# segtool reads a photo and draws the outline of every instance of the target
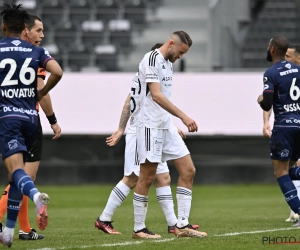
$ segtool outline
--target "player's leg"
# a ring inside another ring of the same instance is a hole
[[[8,195],[8,191],[10,187],[10,185],[8,185],[3,192],[0,200],[0,227],[2,227],[2,219],[4,215],[7,211],[7,205]]]
[[[163,160],[172,160],[179,174],[179,178],[178,180],[176,194],[178,210],[178,217],[177,224],[174,231],[177,237],[198,237],[202,238],[207,236],[206,232],[201,232],[196,230],[190,225],[189,220],[192,198],[192,189],[193,181],[195,173],[195,168],[188,150],[185,144],[179,134],[177,128],[173,127],[174,128],[168,130],[165,136],[166,143],[164,145],[164,149]]]
[[[292,180],[297,178],[293,178],[293,173],[289,170],[292,169],[296,162],[299,157],[300,149],[299,151],[300,138],[300,134],[298,130],[294,129],[273,129],[272,136],[270,142],[270,146],[271,158],[274,168],[274,174],[276,178],[282,192],[289,206],[295,213],[299,213],[300,205],[300,201],[297,194],[297,190]],[[297,177],[296,174],[294,177]]]
[[[155,180],[156,186],[156,191],[157,199],[162,209],[166,219],[168,226],[167,232],[170,233],[174,233],[174,230],[177,222],[177,218],[175,214],[174,207],[174,205],[172,193],[170,185],[171,183],[171,178],[169,173],[169,169],[167,164],[166,162],[164,163],[159,163],[157,168]],[[196,230],[200,227],[197,225],[192,225],[192,227]]]
[[[161,238],[161,236],[154,233],[147,229],[145,224],[145,220],[147,212],[148,204],[148,194],[150,187],[153,182],[155,178],[158,162],[161,162],[161,156],[162,150],[161,145],[151,147],[151,144],[154,142],[155,138],[163,138],[163,131],[156,129],[152,129],[144,127],[137,128],[137,141],[138,155],[140,163],[140,174],[139,179],[137,183],[133,197],[134,215],[134,229],[132,234],[132,238]]]
[[[104,232],[110,234],[122,234],[116,230],[112,225],[112,217],[117,208],[121,205],[128,195],[131,189],[135,187],[138,180],[138,176],[137,170],[138,166],[138,162],[135,157],[137,153],[136,150],[136,134],[127,134],[125,138],[126,142],[125,155],[124,172],[124,176],[122,180],[115,186],[111,192],[105,207],[103,211],[100,215],[95,222],[95,227]]]
[[[25,165],[24,170],[30,177],[35,182],[37,173],[40,163],[42,155],[43,141],[43,132],[39,117],[38,118],[38,125],[36,135],[36,139],[33,145],[29,151],[28,157],[27,157]],[[40,240],[45,238],[45,236],[41,234],[38,234],[34,228],[31,228],[28,215],[28,197],[24,194],[18,217],[19,223],[20,224],[19,239],[24,240]]]
[[[174,206],[171,188],[170,186],[171,178],[170,176],[168,167],[166,162],[164,163],[159,163],[157,168],[155,180],[156,186],[156,193],[157,199],[161,207],[166,219],[168,226],[168,232],[173,233],[174,231],[174,226],[177,222],[177,218],[174,211]]]

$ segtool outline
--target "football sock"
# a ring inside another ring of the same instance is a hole
[[[16,186],[23,194],[28,196],[32,201],[33,199],[33,197],[38,191],[29,175],[27,175],[23,169],[16,169],[12,175],[12,178]]]
[[[191,207],[192,195],[192,191],[186,188],[182,187],[177,187],[176,194],[177,201],[178,207],[178,216],[177,227],[180,228],[187,226],[189,223],[189,216]]]
[[[156,188],[156,193],[157,199],[162,209],[168,224],[168,226],[173,226],[177,223],[177,219],[174,210],[174,206],[171,189],[170,186],[166,186],[162,187]]]
[[[297,190],[289,175],[286,175],[279,177],[277,180],[281,189],[282,192],[285,197],[286,201],[290,207],[295,213],[299,213],[300,207],[300,202],[297,194]]]
[[[145,221],[148,205],[148,196],[141,195],[134,192],[133,198],[134,214],[134,231],[136,232],[146,227],[145,225]]]
[[[28,233],[32,230],[31,229],[28,216],[28,197],[25,195],[23,195],[23,198],[21,206],[19,213],[18,218],[20,225],[20,230],[24,231],[24,232]]]
[[[23,195],[13,182],[10,182],[10,188],[8,192],[7,214],[6,226],[7,228],[14,229],[17,220],[19,209],[20,211],[20,207]]]
[[[102,213],[99,217],[100,220],[103,221],[111,221],[111,219],[116,209],[121,205],[128,195],[129,194],[131,189],[121,181],[113,188],[113,189],[110,194],[109,198],[105,207]]]
[[[300,167],[292,167],[294,168],[290,168],[289,171],[289,175],[292,180],[300,180]]]
[[[0,222],[1,222],[4,215],[7,211],[7,207],[8,195],[8,191],[10,187],[10,185],[8,185],[5,189],[2,195],[0,202]]]

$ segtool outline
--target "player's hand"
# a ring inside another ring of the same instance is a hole
[[[51,138],[54,140],[57,140],[61,135],[61,127],[57,124],[59,123],[54,123],[56,124],[52,124],[51,127],[55,135],[53,135],[55,136]]]
[[[198,131],[198,127],[195,121],[189,117],[188,116],[184,116],[182,119],[182,121],[187,127],[189,132],[196,132]]]
[[[112,134],[112,135],[107,138],[106,137],[106,142],[108,146],[112,146],[116,145],[122,136],[124,131],[118,130],[116,131]]]
[[[263,94],[259,95],[257,100],[258,104],[263,100]]]
[[[269,124],[268,122],[264,124],[263,129],[263,134],[266,138],[270,138],[271,136],[271,129],[270,122]]]
[[[181,129],[177,128],[178,130],[179,135],[183,138],[181,139],[186,139],[186,135],[184,133]]]

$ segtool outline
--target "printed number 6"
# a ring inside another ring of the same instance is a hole
[[[290,96],[293,101],[297,101],[299,99],[300,95],[300,91],[299,87],[295,85],[296,82],[296,78],[293,78],[292,83],[290,90]]]

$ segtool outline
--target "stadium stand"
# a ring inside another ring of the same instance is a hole
[[[299,43],[300,37],[298,30],[299,16],[299,0],[287,0],[283,1],[277,0],[259,0],[251,0],[251,15],[252,19],[242,47],[242,67],[247,68],[253,68],[268,67],[269,63],[265,60],[267,45],[270,38],[277,35],[283,35],[287,37],[291,43]]]

